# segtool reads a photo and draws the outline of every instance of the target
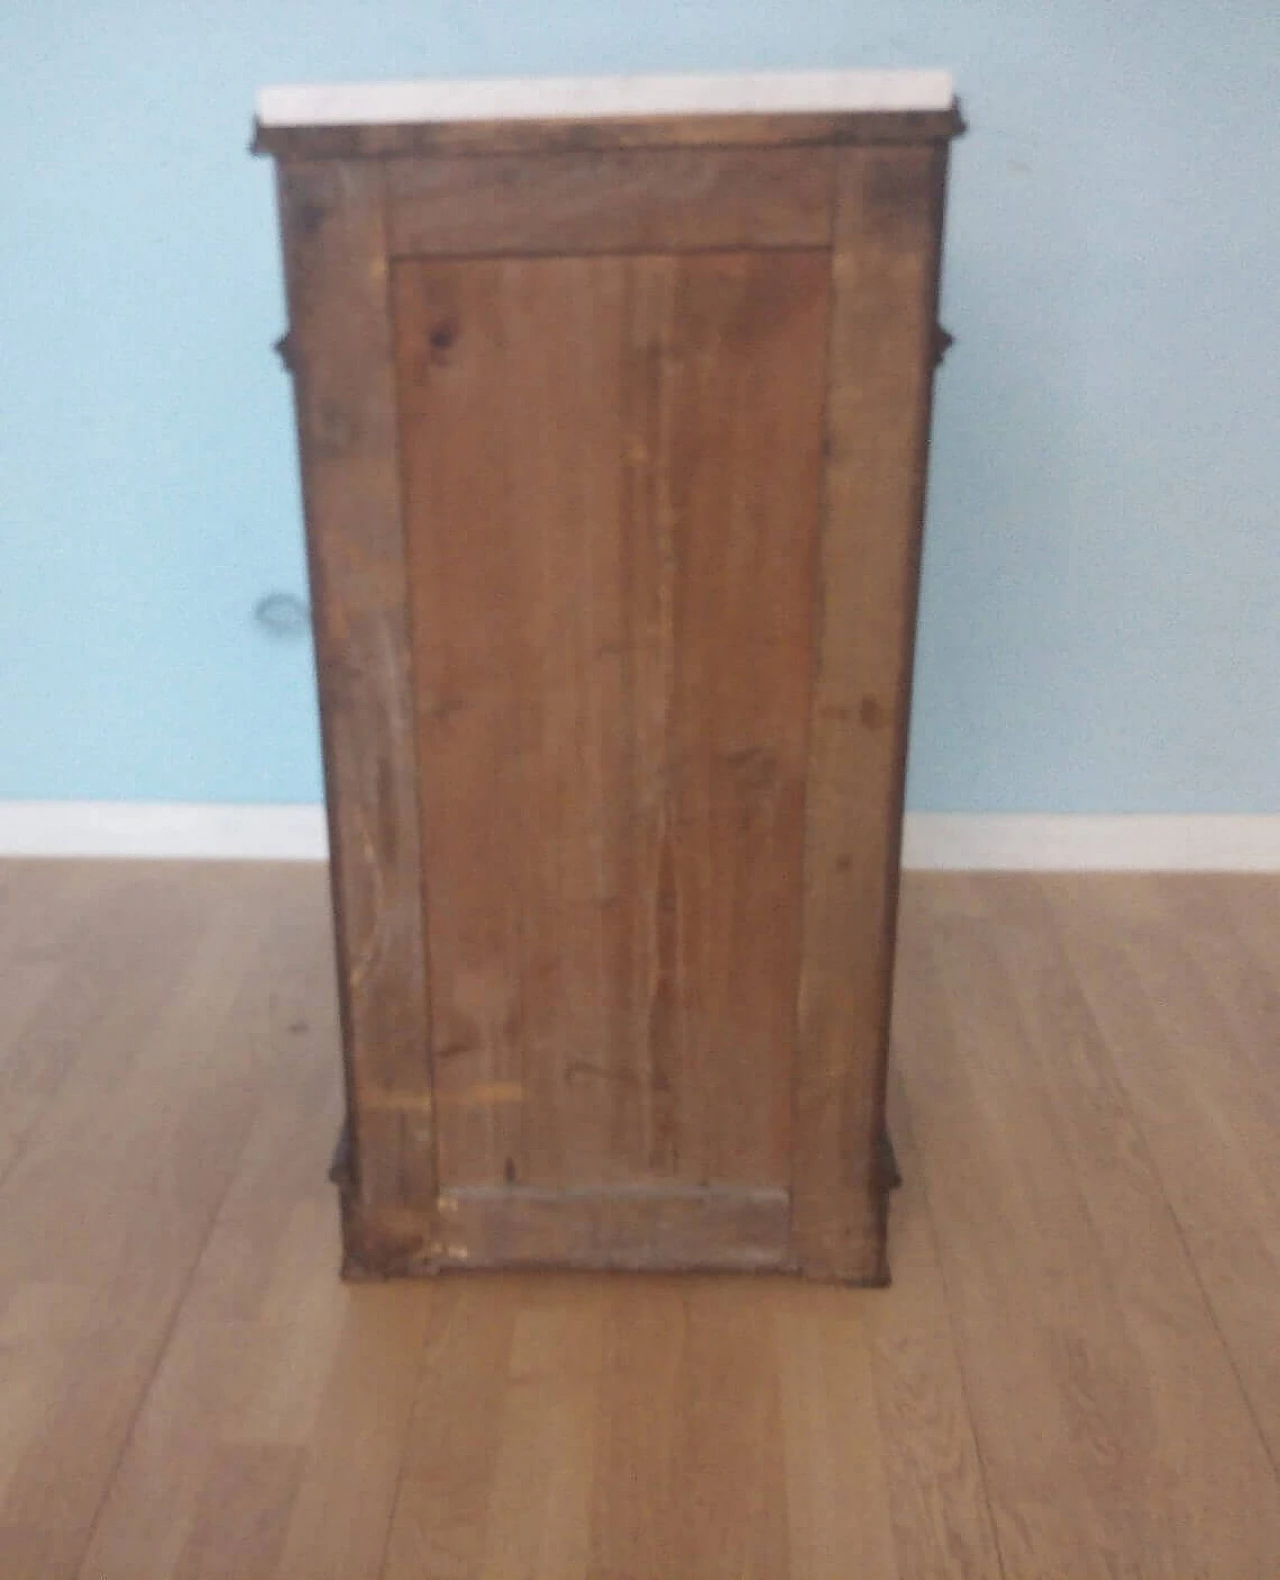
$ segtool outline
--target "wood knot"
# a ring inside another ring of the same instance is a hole
[[[317,453],[325,459],[339,459],[351,451],[355,446],[359,436],[357,426],[348,407],[337,399],[327,399],[320,402],[314,416],[312,431]]]
[[[458,334],[458,326],[455,320],[447,319],[439,322],[432,327],[428,334],[428,344],[430,348],[430,361],[437,365],[448,365],[448,354],[455,346]]]
[[[749,796],[759,797],[771,788],[777,776],[777,763],[772,753],[757,747],[748,747],[725,754],[725,759],[741,791]]]
[[[299,204],[294,211],[293,218],[296,229],[301,236],[307,239],[312,239],[319,233],[328,216],[328,206],[322,202],[310,199],[306,199]]]

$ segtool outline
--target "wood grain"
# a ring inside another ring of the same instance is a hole
[[[584,1189],[648,1183],[786,1188],[804,781],[827,287],[826,255],[809,252],[399,264],[394,275],[429,919],[436,1101],[442,1185]]]
[[[703,1280],[689,1290],[682,1332],[676,1405],[670,1449],[674,1489],[674,1540],[664,1570],[758,1580],[789,1571],[788,1500],[781,1494],[788,1460],[784,1429],[788,1387],[772,1349],[778,1285],[765,1280],[760,1287],[776,1291],[774,1300],[744,1301],[734,1284]]]
[[[321,699],[333,891],[349,1104],[351,1175],[343,1191],[351,1266],[411,1266],[427,1233],[435,1189],[434,1149],[428,1102],[431,1088],[416,777],[408,650],[405,575],[391,360],[382,171],[375,165],[333,163],[282,167],[279,182]]]
[[[870,1344],[871,1391],[876,1401],[876,1424],[867,1430],[878,1437],[886,1512],[892,1531],[897,1574],[915,1580],[989,1580],[1004,1573],[989,1506],[987,1474],[976,1438],[965,1369],[962,1365],[949,1290],[940,1261],[937,1229],[928,1208],[925,1163],[919,1154],[908,1104],[898,1078],[890,1092],[890,1121],[904,1177],[894,1205],[893,1285],[863,1306]],[[865,1504],[840,1504],[845,1518],[857,1520]],[[853,1316],[846,1311],[846,1350]],[[945,1058],[945,1045],[931,1051]]]
[[[1167,1462],[1156,1476],[1146,1516],[1154,1527],[1146,1542],[1154,1555],[1162,1539],[1170,1566],[1205,1542],[1221,1497],[1216,1467],[1254,1424],[1248,1395],[1229,1355],[1217,1356],[1212,1341],[1225,1329],[1215,1311],[1214,1278],[1202,1284],[1180,1213],[1182,1191],[1163,1184],[1162,1148],[1143,1133],[1140,1083],[1128,1101],[1125,1088],[1146,1062],[1117,1046],[1111,1054],[1089,998],[1077,988],[1057,930],[1050,895],[1056,879],[1010,878],[1000,890],[998,947],[1065,1144],[1075,1158],[1080,1189],[1145,1374],[1153,1378],[1182,1377],[1177,1389],[1156,1383],[1132,1413],[1147,1412],[1154,1456],[1177,1457],[1178,1491],[1170,1497],[1162,1491],[1173,1479]],[[1162,891],[1163,880],[1148,881],[1151,924],[1146,945],[1129,958],[1134,977],[1153,979],[1160,1013],[1177,1016],[1178,1034],[1208,1048],[1222,1045],[1213,995],[1197,977],[1196,951],[1184,950]],[[1275,1499],[1273,1463],[1260,1441],[1255,1452],[1236,1456],[1232,1496],[1259,1513],[1255,1528],[1242,1527],[1227,1567],[1242,1574],[1265,1572],[1267,1551],[1280,1541],[1280,1503]],[[1104,1127],[1110,1144],[1099,1157],[1093,1150],[1098,1130]],[[1238,1109],[1246,1112],[1250,1101],[1238,1086]],[[1245,1075],[1247,1055],[1228,1064]],[[1275,1114],[1258,1132],[1274,1135]],[[1114,948],[1124,936],[1118,926],[1110,930]],[[1141,1254],[1126,1254],[1125,1242],[1142,1248]],[[1151,948],[1150,933],[1161,935],[1161,947]],[[1270,1206],[1280,1212],[1280,1188]]]
[[[829,1580],[852,1574],[891,1575],[897,1572],[874,1384],[874,1352],[866,1333],[864,1313],[852,1310],[845,1291],[802,1287],[793,1291],[799,1298],[778,1297],[771,1311],[780,1399],[780,1422],[789,1559],[755,1571],[763,1576],[788,1572]]]
[[[107,1026],[125,1047],[168,991],[177,955],[186,940],[192,913],[171,894],[147,884],[142,868],[130,879],[119,870],[94,862],[60,862],[53,883],[40,862],[12,862],[7,867],[0,911],[0,1038],[13,1053],[0,1063],[0,1179],[15,1165],[27,1139],[56,1100],[63,1083],[74,1071],[90,1028]],[[167,914],[175,933],[171,940],[160,927],[133,929],[120,923],[144,905]]]
[[[820,552],[817,674],[812,702],[804,865],[804,940],[795,1082],[793,1231],[798,1262],[810,1274],[875,1284],[886,1279],[886,1187],[876,1163],[883,1115],[905,760],[932,372],[928,350],[934,333],[946,150],[941,148],[843,149],[838,156],[825,515]]]
[[[282,927],[291,905],[266,903],[277,882],[272,868],[188,868],[185,883],[173,885],[165,868],[129,865],[103,868],[112,905],[81,913],[61,956],[75,1011],[63,1026],[77,1037],[77,1057],[25,1136],[0,1193],[0,1311],[7,1326],[0,1383],[0,1573],[60,1579],[76,1573],[91,1528],[224,1192],[272,1060],[286,1047],[294,1006],[285,978],[294,960]],[[43,1057],[42,1043],[21,1041],[0,1051],[0,1066]],[[96,935],[96,979],[83,947]]]
[[[594,1289],[575,1299],[524,1303],[516,1312],[507,1361],[508,1388],[490,1486],[480,1576],[496,1577],[514,1574],[587,1580],[590,1549],[591,1468],[594,1460],[602,1334],[602,1292]]]
[[[1073,880],[1049,910],[1037,905],[1036,880],[956,878],[933,880],[927,910],[909,905],[905,916],[898,1045],[963,1366],[1005,1571],[1011,1575],[1217,1574],[1263,1577],[1274,1562],[1280,1507],[1276,1481],[1162,1189],[1147,1137],[1115,1074],[1114,1047],[1089,1008],[1106,977],[1075,972],[1056,946],[1053,922],[1082,912],[1076,897],[1109,880]],[[1113,952],[1118,938],[1094,929],[1100,948]],[[1220,1477],[1224,1457],[1233,1464],[1230,1488]]]
[[[601,1366],[600,1406],[596,1443],[596,1470],[592,1480],[592,1573],[649,1576],[678,1565],[683,1555],[676,1543],[690,1538],[689,1526],[681,1523],[684,1463],[671,1450],[689,1386],[688,1350],[691,1280],[650,1275],[645,1281],[646,1300],[637,1307],[631,1280],[615,1280],[609,1288]]]
[[[1149,1139],[1152,1159],[1267,1448],[1273,1466],[1280,1465],[1280,1355],[1275,1339],[1280,1246],[1274,1229],[1280,1212],[1280,1172],[1274,1140],[1280,1113],[1274,1078],[1277,1001],[1277,886],[1272,879],[1163,877],[1131,890],[1116,882],[1088,887],[1071,911],[1054,904],[1053,922],[1114,1057],[1118,1082]]]
[[[582,120],[517,120],[334,126],[256,126],[252,151],[271,154],[281,161],[372,159],[452,153],[481,154],[580,152],[616,148],[937,143],[958,135],[965,127],[957,105],[947,110],[925,111],[717,114]]]
[[[389,161],[387,166],[389,246],[394,256],[456,254],[578,254],[826,246],[830,240],[832,149],[742,149],[611,150],[579,154]]]
[[[513,1383],[508,1364],[518,1311],[533,1294],[509,1278],[479,1276],[442,1285],[430,1304],[429,1321],[387,1545],[383,1580],[417,1580],[428,1574],[435,1580],[470,1580],[480,1572],[485,1550],[491,1491],[505,1426],[504,1406]]]

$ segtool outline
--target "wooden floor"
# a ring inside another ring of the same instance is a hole
[[[0,866],[0,1580],[269,1580],[526,1580],[926,1580],[930,1578],[1275,1580],[1280,1565],[1280,879],[914,876],[905,888],[895,1043],[894,1131],[906,1182],[894,1206],[892,1290],[850,1291],[774,1280],[464,1275],[432,1284],[344,1287],[336,1281],[335,1202],[324,1177],[338,1121],[337,1058],[323,874],[311,868],[16,862]]]

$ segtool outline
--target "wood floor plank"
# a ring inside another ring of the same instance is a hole
[[[240,1403],[246,1372],[251,1365],[256,1334],[251,1324],[212,1320],[177,1324],[117,1471],[80,1572],[97,1580],[162,1580],[174,1574],[190,1543],[219,1448]],[[228,1526],[238,1528],[242,1521],[238,1504]]]
[[[1010,1115],[985,1062],[1017,1060],[1017,1048],[987,1052],[990,1032],[984,1017],[955,1010],[931,902],[938,889],[910,881],[903,887],[894,1047],[911,1114],[924,1186],[930,1202],[1006,1578],[1051,1574],[1062,1554],[1073,1554],[1073,1580],[1107,1576],[1106,1523],[1089,1484],[1090,1454],[1070,1418],[1072,1390],[1063,1390],[1051,1348],[1069,1354],[1073,1333],[1060,1317],[1060,1301],[1067,1297],[1063,1224],[1075,1204],[1069,1180],[1060,1167],[1044,1173],[1049,1160],[1021,1158]],[[1026,1196],[1039,1177],[1037,1197],[1065,1187],[1065,1209]],[[1042,1298],[1059,1290],[1058,1310]]]
[[[344,1332],[351,1293],[336,1281],[338,1254],[331,1191],[324,1174],[339,1118],[337,1034],[323,875],[304,871],[278,885],[268,904],[269,931],[264,942],[272,1034],[256,1107],[235,1170],[175,1317],[172,1335],[142,1408],[81,1569],[91,1580],[155,1580],[175,1574],[216,1573],[239,1537],[259,1551],[256,1573],[266,1576],[282,1557],[293,1505],[303,1486],[307,1457]],[[244,1477],[242,1495],[231,1502],[223,1495],[250,1463],[264,1468],[262,1478]],[[208,1525],[220,1501],[221,1536]]]
[[[896,1563],[883,1442],[876,1410],[875,1369],[864,1301],[854,1302],[839,1285],[772,1291],[781,1420],[781,1472],[785,1489],[787,1551],[776,1550],[771,1565],[752,1572],[762,1575],[789,1574],[809,1580],[834,1580],[851,1573],[873,1580],[896,1580],[901,1573]]]
[[[948,1061],[929,1060],[917,1041],[905,1063],[913,1110],[925,1114],[923,1149],[958,1305],[959,1332],[974,1382],[975,1411],[1007,1574],[1113,1573],[1122,1554],[1125,1574],[1162,1576],[1189,1564],[1192,1572],[1265,1576],[1280,1545],[1280,1508],[1274,1483],[1126,1100],[1108,1070],[1096,1031],[1058,963],[1038,942],[1045,918],[1012,903],[1015,882],[957,878],[934,887],[935,912],[923,922],[932,964],[914,955],[907,1004],[922,1000],[932,971],[935,1025],[951,1045]],[[980,1155],[966,1159],[968,1198],[934,1192],[932,1182],[964,1139]],[[1005,1354],[992,1369],[992,1336],[1021,1349],[1016,1373]],[[1227,1486],[1220,1472],[1227,1447],[1238,1479]],[[989,1305],[1009,1299],[1003,1324]],[[1038,1466],[1052,1467],[1052,1483],[1043,1482]]]
[[[0,1019],[0,1181],[11,1171],[71,1072],[91,1046],[85,1073],[107,1079],[118,1070],[157,1012],[200,927],[198,883],[188,892],[168,882],[148,864],[78,863],[3,863],[4,926],[0,930],[0,988],[4,988]],[[103,1059],[98,1052],[115,1042],[117,1059]],[[81,1081],[72,1091],[79,1095],[89,1084]]]
[[[1167,1563],[1243,1575],[1266,1574],[1280,1549],[1280,1492],[1262,1440],[1255,1437],[1248,1404],[1163,1186],[1162,1176],[1100,1027],[1054,931],[1053,919],[1082,881],[1013,876],[983,886],[990,932],[1025,1031],[1024,1045],[1048,1111],[1053,1114],[1093,1226],[1103,1267],[1119,1297],[1122,1316],[1146,1377],[1156,1485],[1148,1492],[1148,1508],[1165,1528]],[[1178,938],[1181,929],[1161,928],[1181,990],[1160,971],[1165,993],[1192,992],[1198,1005],[1211,1005]],[[1197,1020],[1188,1002],[1178,1022],[1193,1040]],[[1143,887],[1159,902],[1160,879]],[[1233,1473],[1225,1482],[1221,1467],[1229,1462]]]
[[[1280,1121],[1280,991],[1280,884],[1259,875],[1156,875],[1144,886],[1146,926],[1157,945],[1146,953],[1143,975],[1151,990],[1181,1016],[1186,1013],[1188,1037],[1206,1037],[1231,1051],[1216,1074],[1231,1080],[1235,1089],[1229,1111],[1234,1121],[1242,1109],[1259,1127],[1251,1137],[1240,1136],[1252,1156],[1263,1164],[1260,1183],[1280,1206],[1280,1170],[1272,1166],[1271,1137]],[[1127,906],[1132,917],[1134,897]]]
[[[233,1443],[219,1449],[204,1487],[192,1528],[172,1573],[175,1580],[237,1580],[271,1573],[286,1538],[289,1515],[304,1473],[306,1454],[301,1447],[270,1443]],[[237,1510],[237,1520],[229,1522],[226,1516],[228,1508]]]
[[[777,1366],[772,1283],[761,1283],[766,1298],[735,1280],[710,1279],[690,1283],[673,1442],[675,1501],[671,1569],[719,1580],[758,1580],[788,1572],[789,1535],[783,1477],[785,1388]]]
[[[988,1505],[985,1478],[956,1347],[948,1296],[924,1189],[924,1171],[901,1082],[895,1070],[890,1079],[890,1128],[903,1182],[891,1205],[893,1285],[865,1302],[887,1495],[897,1570],[904,1580],[1000,1580],[1002,1566]]]
[[[283,1580],[346,1580],[378,1577],[383,1563],[413,1401],[413,1381],[427,1328],[431,1291],[393,1283],[348,1289],[346,1322],[335,1350],[323,1403],[309,1441],[305,1472],[294,1503],[283,1553],[271,1575]]]
[[[120,881],[118,869],[113,864],[12,860],[0,862],[0,1084],[0,1112],[9,1115],[10,1104],[2,1098],[12,1092],[16,1077],[28,1076],[34,1061],[24,1048],[25,1033],[65,972],[69,939],[84,926],[85,913],[103,890]],[[9,1144],[0,1144],[0,1179],[16,1151],[12,1143],[13,1118],[8,1117]]]
[[[504,1406],[510,1383],[511,1350],[522,1279],[508,1275],[481,1275],[473,1279],[447,1279],[431,1290],[430,1319],[383,1571],[384,1580],[415,1580],[426,1574],[437,1580],[470,1580],[480,1571]]]
[[[1208,900],[1223,880],[1205,881],[1204,900],[1170,905],[1171,879],[1134,886],[1112,882],[1075,883],[1070,906],[1058,899],[1051,909],[1091,1007],[1114,1052],[1115,1066],[1142,1125],[1182,1233],[1275,1465],[1280,1464],[1280,1154],[1275,1143],[1275,1044],[1264,1042],[1280,971],[1273,956],[1270,980],[1262,983],[1240,962],[1225,976],[1221,952],[1206,945],[1205,933],[1219,927],[1228,932],[1231,901]],[[1209,908],[1193,932],[1187,912],[1198,902]],[[1256,887],[1247,879],[1239,887],[1243,896]]]
[[[91,1315],[93,1300],[91,1291],[68,1284],[31,1282],[18,1288],[0,1318],[0,1497],[7,1489],[54,1398],[68,1346],[76,1341]]]
[[[566,1288],[562,1302],[524,1302],[515,1317],[509,1356],[508,1385],[502,1403],[498,1445],[487,1510],[485,1544],[479,1572],[484,1580],[504,1580],[519,1575],[534,1580],[586,1580],[590,1551],[590,1496],[602,1332],[602,1289],[597,1282]]]
[[[141,864],[74,860],[7,859],[0,861],[0,970],[10,973],[39,960],[61,965],[66,941],[82,924],[85,914],[102,894],[129,881],[130,870],[135,873]]]
[[[85,1047],[0,1190],[0,1289],[60,1278],[90,1296],[85,1320],[64,1338],[40,1423],[27,1439],[0,1503],[0,1573],[34,1573],[51,1580],[76,1573],[92,1524],[167,1338],[174,1312],[227,1185],[273,1039],[269,893],[275,880],[269,869],[189,869],[183,884],[139,874],[129,905],[121,893],[115,926],[123,933],[136,926],[156,951],[149,966],[114,990],[100,994],[101,1018],[84,1022]],[[175,935],[174,951],[165,951],[160,933]],[[107,949],[107,970],[120,965]]]
[[[674,1533],[679,1531],[678,1507],[681,1466],[674,1452],[677,1419],[680,1411],[688,1318],[688,1283],[684,1279],[659,1275],[638,1285],[632,1278],[614,1281],[610,1290],[597,1429],[597,1458],[593,1489],[593,1574],[634,1576],[637,1580],[672,1572],[675,1565]]]

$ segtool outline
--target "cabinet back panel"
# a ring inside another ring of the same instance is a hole
[[[395,262],[392,277],[422,832],[440,1186],[615,1190],[632,1185],[787,1187],[800,930],[805,788],[830,272],[829,253],[819,250]]]
[[[696,149],[616,149],[591,153],[391,160],[386,165],[389,247],[394,255],[572,254],[827,246],[831,237],[833,149]]]

